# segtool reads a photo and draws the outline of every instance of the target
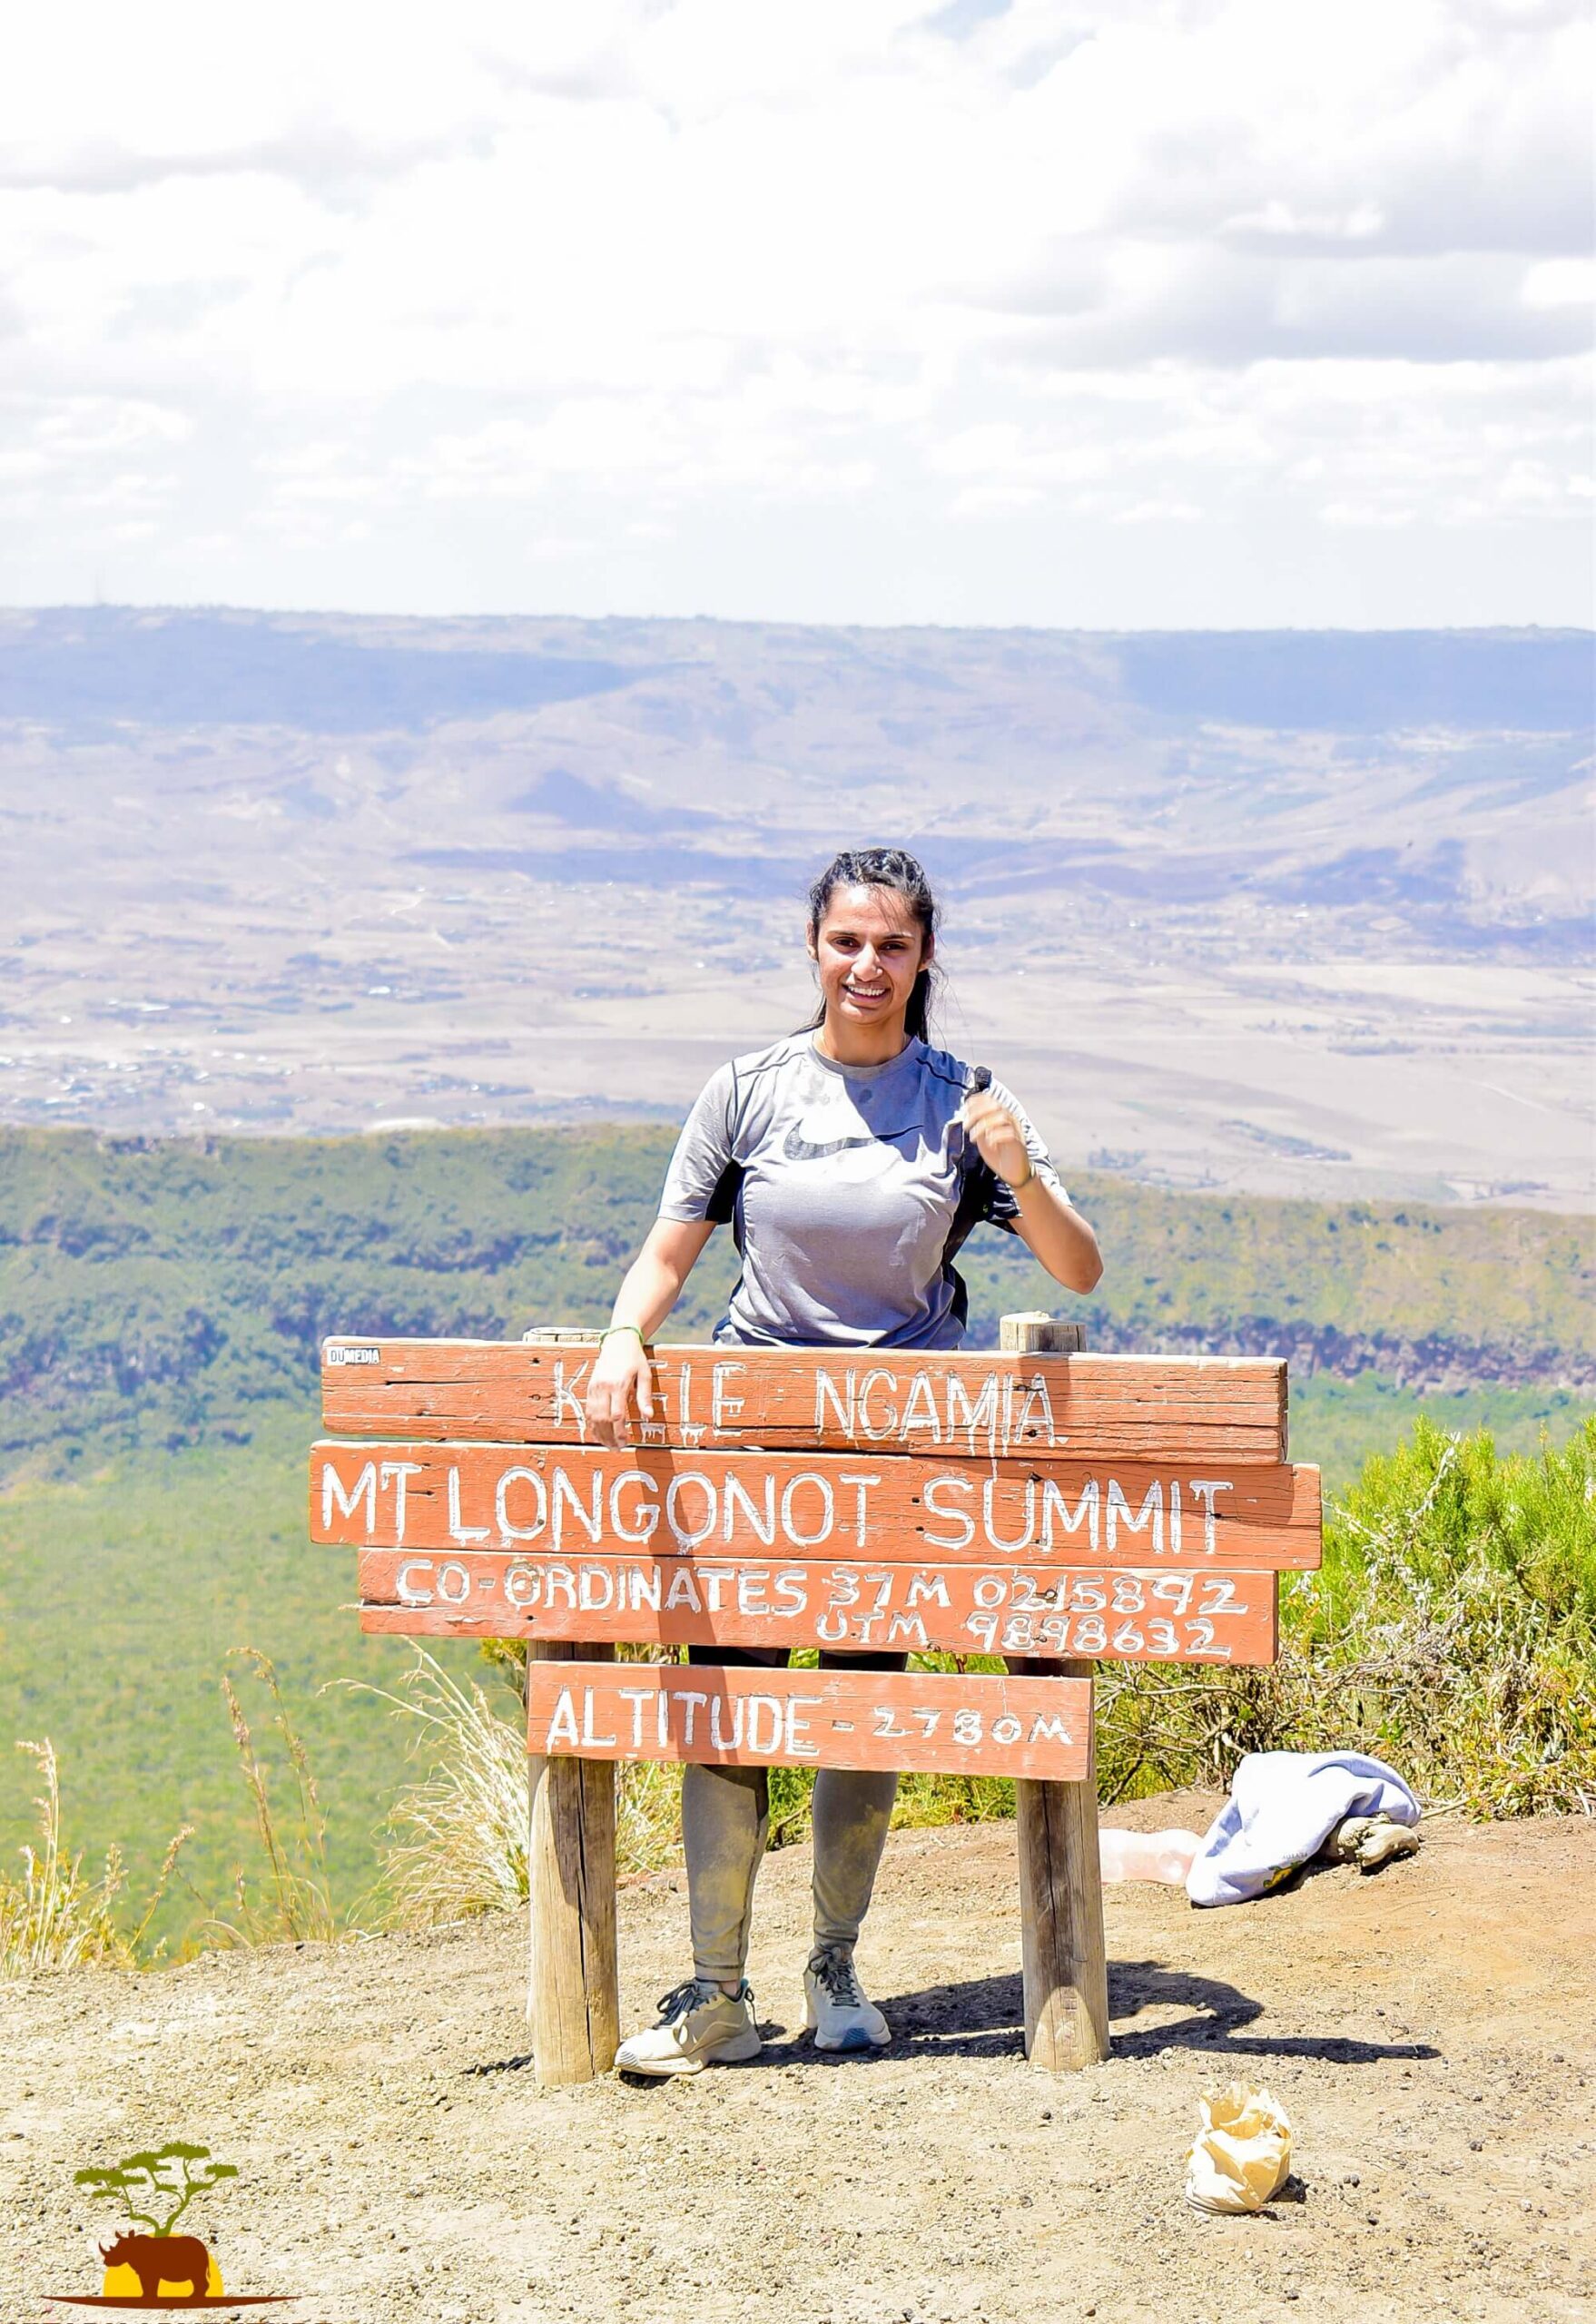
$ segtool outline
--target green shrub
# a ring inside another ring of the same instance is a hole
[[[1358,1748],[1388,1760],[1427,1798],[1486,1817],[1554,1811],[1596,1813],[1596,1417],[1587,1419],[1562,1449],[1501,1459],[1488,1431],[1453,1436],[1422,1416],[1393,1454],[1374,1457],[1327,1520],[1323,1571],[1285,1581],[1280,1659],[1273,1669],[1220,1673],[1120,1667],[1100,1684],[1099,1761],[1103,1797],[1126,1797],[1186,1783],[1224,1784],[1246,1750]]]

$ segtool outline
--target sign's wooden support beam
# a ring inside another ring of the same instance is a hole
[[[1077,1777],[1062,1781],[1020,1780],[1016,1787],[1026,2053],[1034,2067],[1055,2073],[1075,2071],[1106,2058],[1109,2044],[1105,1938],[1098,1843],[1090,1661],[1066,1658],[1051,1661],[1020,1659],[1011,1666],[1030,1674],[1057,1673],[1059,1679],[1088,1681],[1089,1759]],[[1005,1351],[1037,1354],[1047,1350],[1057,1326],[1042,1316],[1003,1317],[1000,1328]]]

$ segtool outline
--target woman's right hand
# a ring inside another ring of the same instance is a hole
[[[605,1337],[593,1364],[585,1402],[585,1415],[596,1444],[618,1450],[630,1443],[627,1425],[634,1402],[641,1421],[652,1421],[654,1410],[652,1375],[648,1357],[635,1332],[622,1329]]]

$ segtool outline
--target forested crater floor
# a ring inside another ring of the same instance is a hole
[[[1427,1827],[1420,1856],[1373,1877],[1326,1870],[1250,1907],[1197,1914],[1180,1891],[1134,1885],[1106,1891],[1114,2048],[1103,2066],[1055,2082],[1022,2059],[1013,1827],[990,1825],[894,1833],[860,1961],[898,2036],[879,2056],[822,2059],[802,2034],[809,1852],[784,1849],[763,1871],[751,1972],[767,2043],[759,2060],[675,2083],[538,2089],[526,2056],[524,1918],[509,1913],[428,1935],[209,1956],[147,1975],[79,1971],[0,1993],[0,2204],[15,2222],[5,2290],[19,2314],[47,2293],[97,2289],[90,2208],[74,2171],[172,2137],[207,2143],[241,2171],[202,2222],[231,2289],[291,2292],[313,2324],[612,2324],[623,2316],[659,2324],[1073,2323],[1078,2319],[1360,2324],[1573,2324],[1596,2291],[1596,1992],[1588,1933],[1596,1914],[1596,1822],[1537,1818],[1481,1828],[1444,1818]],[[1295,2179],[1256,2221],[1199,2218],[1182,2204],[1183,2163],[1200,2091],[1237,2075],[1269,2085],[1293,2120]],[[620,1905],[623,2022],[634,2025],[685,1970],[685,1900],[676,1872],[625,1886]],[[1202,1823],[1217,1803],[1188,1794],[1138,1802],[1125,1821]]]

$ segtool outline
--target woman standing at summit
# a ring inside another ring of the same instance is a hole
[[[669,1165],[657,1220],[622,1285],[591,1375],[586,1410],[598,1443],[622,1444],[631,1414],[653,1415],[646,1344],[665,1321],[717,1224],[731,1224],[743,1267],[715,1342],[754,1346],[956,1348],[965,1330],[965,1290],[952,1263],[970,1227],[984,1219],[1018,1234],[1049,1275],[1071,1291],[1090,1292],[1102,1272],[1094,1233],[1070,1205],[1034,1128],[1008,1090],[926,1040],[938,911],[922,868],[900,849],[841,852],[809,893],[808,950],[820,981],[821,1007],[809,1028],[720,1068],[694,1105]],[[682,1810],[694,1974],[661,2001],[659,2022],[623,2043],[616,2063],[624,2071],[663,2076],[752,2057],[762,2046],[744,1972],[754,1883],[768,1830],[768,1773],[764,1768],[688,1764],[683,1771]],[[823,1768],[813,1791],[813,1947],[804,1971],[807,2024],[822,2050],[867,2049],[891,2041],[887,2022],[861,1987],[852,1958],[890,1824],[896,1775]],[[700,1646],[689,1650],[697,1664],[785,1664],[785,1651]],[[826,1652],[822,1666],[902,1669],[902,1654]]]

